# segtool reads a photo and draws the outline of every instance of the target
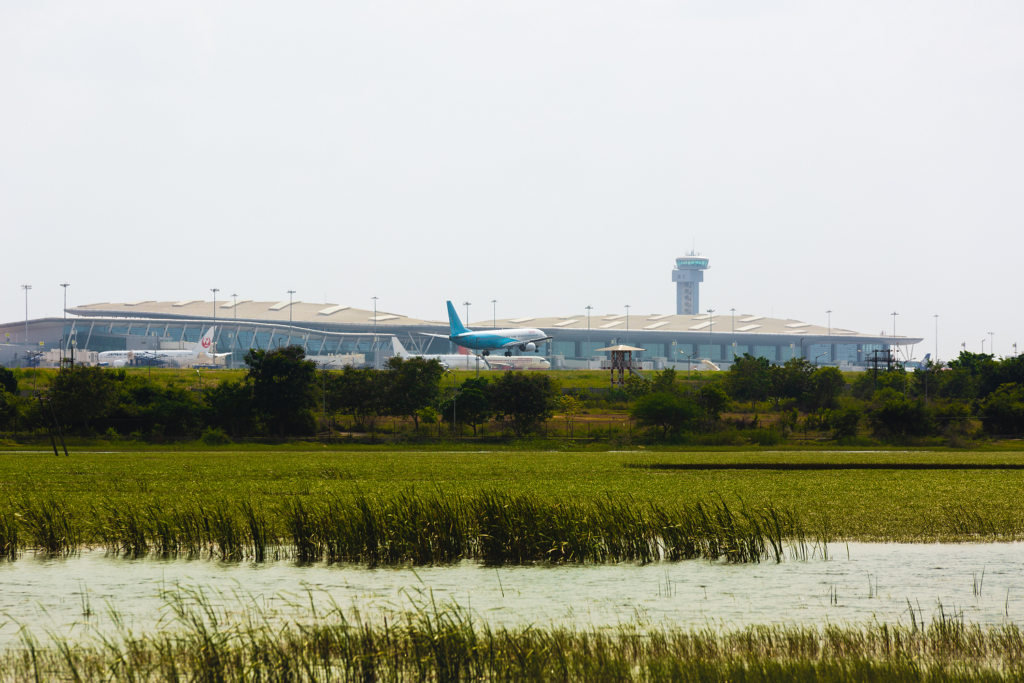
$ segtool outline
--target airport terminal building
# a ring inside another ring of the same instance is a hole
[[[22,321],[0,324],[0,332],[8,344],[0,344],[0,365],[22,366],[27,351],[57,349],[73,340],[76,349],[89,351],[171,349],[190,348],[210,326],[216,324],[215,343],[217,353],[233,352],[228,364],[239,364],[247,349],[264,349],[291,344],[301,344],[310,355],[365,354],[367,359],[391,356],[391,336],[397,336],[410,352],[449,353],[456,350],[449,342],[422,334],[449,334],[447,320],[421,320],[396,313],[376,312],[347,305],[281,301],[221,301],[183,300],[91,304],[67,308],[67,318],[55,317],[30,320]],[[798,356],[819,364],[865,365],[872,351],[901,347],[906,358],[912,357],[912,347],[923,339],[902,336],[870,335],[839,328],[830,328],[795,320],[779,319],[744,313],[707,314],[617,313],[600,314],[583,312],[572,315],[470,321],[467,326],[473,329],[532,326],[553,336],[535,352],[551,359],[553,366],[578,366],[578,361],[604,356],[595,350],[620,342],[645,349],[639,357],[657,365],[703,359],[726,365],[735,357],[747,353],[779,363]],[[695,288],[685,289],[696,299]]]

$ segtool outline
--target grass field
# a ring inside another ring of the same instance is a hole
[[[291,452],[221,450],[193,452],[75,452],[71,458],[55,458],[51,452],[0,453],[0,505],[24,499],[55,498],[83,514],[94,505],[127,503],[172,508],[184,500],[232,505],[248,500],[273,509],[295,500],[317,500],[335,494],[394,495],[409,491],[472,494],[495,490],[513,494],[532,494],[547,502],[595,502],[611,497],[638,506],[653,502],[667,506],[718,500],[753,507],[772,505],[794,510],[811,529],[827,529],[833,538],[870,541],[1001,540],[1024,537],[1024,474],[1018,471],[905,471],[883,470],[821,471],[681,471],[628,468],[626,464],[724,462],[839,462],[1024,463],[1024,452],[690,452],[644,451],[596,453],[507,451],[496,452],[332,451]]]

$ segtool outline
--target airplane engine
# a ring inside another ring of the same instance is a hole
[[[520,345],[519,348],[521,351],[525,351],[532,352],[536,350],[536,345],[532,342],[531,342],[524,345]]]
[[[128,361],[126,360],[116,360],[109,364],[113,367],[118,368],[126,367],[124,366],[127,365]]]

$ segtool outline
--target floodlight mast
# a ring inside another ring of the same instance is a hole
[[[32,289],[32,285],[21,285],[21,287],[25,292],[25,341],[24,339],[25,344],[28,344],[28,291]]]
[[[587,311],[588,328],[587,329],[587,356],[588,370],[591,370],[591,357],[592,353],[591,348],[591,311],[593,307],[588,304],[585,308]]]
[[[713,315],[716,309],[708,309],[707,311],[709,318],[709,352],[708,359],[710,363],[712,361],[713,351],[713,341],[712,337],[713,329]]]
[[[214,335],[214,339],[217,339],[216,324],[217,294],[220,288],[211,288],[210,292],[213,292],[213,317]],[[211,350],[213,353],[213,360],[215,366],[216,364],[216,346],[212,339],[211,341]]]
[[[66,296],[67,292],[67,288],[71,283],[61,283],[61,286],[64,290],[64,304],[63,311],[62,334],[60,349],[61,357],[60,362],[61,368],[63,368],[65,355],[65,333],[64,329],[66,326],[66,316],[67,300]]]

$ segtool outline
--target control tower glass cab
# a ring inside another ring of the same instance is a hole
[[[709,259],[690,254],[676,259],[676,265],[672,272],[672,280],[676,283],[677,305],[676,315],[696,315],[700,313],[699,296],[699,285],[703,280],[703,271],[708,269]]]

